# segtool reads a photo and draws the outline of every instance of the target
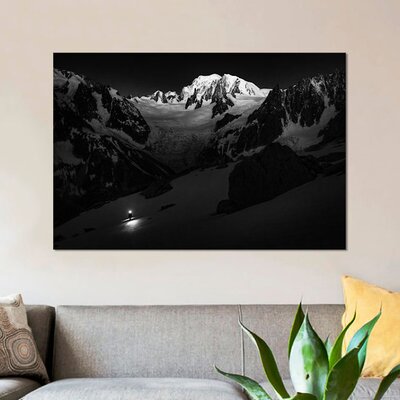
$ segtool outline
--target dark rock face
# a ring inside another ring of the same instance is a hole
[[[230,92],[234,98],[235,96],[236,98],[236,94],[240,94],[241,92],[239,87],[240,83],[240,81],[238,78],[235,82],[235,83]]]
[[[219,81],[215,88],[214,92],[212,96],[212,102],[215,103],[219,100],[223,98],[227,95],[225,87],[222,82],[223,81]]]
[[[320,96],[317,87],[308,79],[304,79],[297,84],[287,89],[284,102],[285,103],[285,107],[292,121],[296,123],[299,122],[301,126],[309,126],[319,122],[321,115],[325,108],[324,98]]]
[[[329,143],[329,142],[337,140],[345,141],[346,129],[346,114],[344,108],[331,120],[329,122],[327,126],[319,132],[319,137],[323,137],[321,144]]]
[[[139,190],[146,186],[156,177],[168,176],[168,170],[158,162],[134,148],[109,136],[99,136],[95,134],[87,134],[86,139],[78,135],[69,140],[73,149],[74,165],[64,162],[58,158],[59,144],[55,143],[55,154],[56,158],[54,167],[55,209],[55,224],[60,223],[95,205]],[[140,164],[140,169],[136,166]],[[144,174],[143,170],[149,174]]]
[[[303,79],[286,90],[281,90],[278,85],[270,92],[260,107],[249,116],[245,126],[231,133],[237,138],[235,143],[231,147],[232,154],[236,155],[257,147],[270,144],[282,134],[284,128],[289,122],[298,123],[301,127],[311,126],[320,122],[321,115],[328,106],[334,106],[338,113],[345,112],[345,100],[346,94],[345,73],[337,70],[335,73]],[[330,133],[321,133],[325,136],[330,137],[338,136],[333,131],[345,131],[343,122],[340,127],[336,124],[330,128]],[[221,107],[222,112],[226,111],[227,107]]]
[[[270,91],[266,99],[259,108],[252,113],[248,118],[246,126],[235,133],[238,137],[235,148],[235,153],[237,154],[253,148],[271,143],[281,135],[283,131],[283,127],[287,122],[286,112],[283,104],[284,96],[278,85],[272,90]]]
[[[210,86],[206,91],[203,96],[203,100],[206,101],[210,100],[212,97],[213,92],[213,88]]]
[[[318,137],[322,137],[321,142],[306,149],[308,151],[312,151],[321,149],[327,144],[331,142],[344,143],[346,139],[346,114],[344,108],[334,117],[329,121],[326,127],[325,127],[319,132]]]
[[[86,120],[82,119],[73,109],[59,105],[55,98],[54,100],[53,105],[53,113],[54,117],[53,120],[54,128],[53,133],[54,137],[54,141],[62,141],[66,140],[70,137],[71,129],[93,131],[93,129]]]
[[[123,131],[131,137],[135,141],[139,143],[145,143],[150,132],[150,129],[138,110],[133,104],[133,103],[123,98],[115,98],[112,99],[110,116],[106,124],[106,126]]]
[[[223,118],[216,122],[215,128],[214,131],[216,132],[220,129],[226,125],[230,122],[240,117],[241,114],[237,115],[226,113],[223,117]]]
[[[54,77],[54,223],[58,224],[97,204],[143,189],[153,181],[170,175],[171,171],[142,149],[138,144],[146,141],[150,131],[149,127],[133,103],[108,87],[69,72],[55,70]]]
[[[328,105],[334,105],[337,111],[343,110],[345,103],[345,77],[344,72],[336,71],[335,73],[324,75],[320,75],[313,78],[303,79],[296,84],[287,89],[285,95],[285,107],[291,120],[296,123],[299,122],[301,126],[311,126],[316,123],[318,123],[325,108],[325,100],[328,99]]]
[[[185,105],[185,109],[186,109],[192,105],[197,103],[197,95],[198,97],[197,89],[195,89],[193,94],[189,97],[188,98]]]
[[[212,96],[212,103],[216,103],[212,110],[212,118],[219,114],[222,114],[235,104],[233,102],[227,95],[226,90],[224,85],[222,81],[220,81],[216,86],[214,92]]]
[[[290,148],[274,143],[266,147],[264,151],[251,157],[245,159],[236,165],[229,177],[229,204],[225,201],[218,206],[219,210],[223,209],[236,210],[269,200],[295,187],[312,180],[316,177],[315,163],[297,156]]]
[[[284,94],[277,85],[268,95],[266,99],[258,110],[251,114],[248,119],[248,124],[251,124],[253,121],[258,123],[258,135],[259,137],[258,144],[267,144],[276,139],[283,131],[283,126],[287,121],[285,109],[283,105]]]
[[[168,103],[168,100],[164,93],[160,91],[156,91],[150,98],[156,102],[167,103]]]
[[[101,96],[101,102],[103,107],[109,112],[111,112],[111,106],[113,98],[112,97],[110,93],[111,87],[95,82],[91,81],[91,85],[93,90],[95,93],[99,93]],[[132,98],[134,97],[128,95],[127,99]]]
[[[75,93],[73,100],[78,114],[84,119],[89,120],[96,117],[97,113],[97,104],[95,99],[92,94],[92,88],[84,83],[80,83]]]
[[[335,73],[323,76],[325,83],[326,92],[329,99],[329,105],[334,105],[337,111],[345,110],[346,100],[346,77],[344,71],[336,71]]]
[[[226,96],[223,97],[216,100],[216,103],[212,110],[212,118],[219,114],[222,114],[230,108],[228,107],[232,107],[234,104],[232,100]]]

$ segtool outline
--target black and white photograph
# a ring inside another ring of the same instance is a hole
[[[186,249],[335,250],[346,249],[346,55],[342,53],[54,53],[53,87],[54,113],[54,249]]]

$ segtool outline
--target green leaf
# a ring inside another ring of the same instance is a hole
[[[264,340],[248,329],[239,320],[239,323],[244,332],[247,334],[257,347],[265,373],[269,381],[273,387],[276,393],[282,398],[291,398],[285,387],[277,366],[275,359],[271,350]]]
[[[271,400],[271,398],[261,386],[255,381],[245,376],[234,374],[227,373],[219,369],[215,366],[216,371],[240,385],[245,391],[247,393],[251,400]]]
[[[374,400],[380,400],[384,395],[390,386],[400,375],[400,365],[397,365],[397,366],[393,368],[387,376],[383,378],[381,382],[377,392],[374,398]]]
[[[347,349],[347,353],[348,352],[357,347],[359,347],[360,342],[363,341],[363,346],[360,350],[358,354],[360,372],[362,370],[365,362],[366,356],[367,351],[368,339],[375,325],[381,316],[382,312],[380,311],[375,317],[361,327],[354,335],[351,340]],[[366,340],[363,339],[366,337]]]
[[[353,318],[341,332],[335,341],[335,342],[329,355],[329,369],[333,369],[332,368],[341,357],[342,355],[343,341],[346,334],[351,325],[354,323],[356,317],[356,313],[355,311]]]
[[[294,387],[297,392],[313,394],[317,399],[321,399],[324,392],[326,380],[328,373],[328,356],[324,344],[312,327],[310,323],[307,314],[293,343],[289,361],[290,373]]]
[[[323,400],[341,400],[348,399],[356,387],[360,374],[359,361],[358,354],[367,340],[368,338],[368,332],[360,343],[359,346],[353,349],[342,358],[338,360],[331,370],[328,376]]]
[[[333,347],[332,342],[330,340],[329,335],[324,342],[324,345],[329,359],[329,357]]]
[[[359,373],[358,356],[359,348],[355,348],[348,353],[335,364],[329,373],[325,391],[324,400],[339,400],[348,399],[355,388],[360,375]]]
[[[291,330],[289,338],[288,349],[288,358],[290,358],[290,354],[293,343],[302,324],[304,320],[305,315],[302,309],[302,303],[300,302],[297,308],[297,309],[295,317]]]
[[[289,399],[290,400],[317,400],[317,399],[314,395],[306,393],[297,393],[297,394]]]

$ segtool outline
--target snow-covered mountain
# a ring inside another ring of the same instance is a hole
[[[210,75],[201,75],[194,79],[192,83],[182,88],[179,95],[176,91],[163,92],[159,90],[150,95],[146,96],[136,97],[135,101],[144,100],[151,100],[157,103],[161,103],[165,104],[170,103],[184,103],[186,109],[198,109],[204,104],[215,103],[216,107],[214,109],[213,116],[224,113],[228,108],[233,106],[232,97],[241,96],[247,96],[266,97],[270,89],[260,89],[253,83],[233,75],[225,74],[222,76],[215,73]]]
[[[185,101],[196,92],[199,97],[206,101],[211,99],[218,85],[223,89],[226,94],[237,95],[243,95],[264,97],[265,95],[254,83],[246,81],[244,79],[228,74],[221,76],[217,74],[205,75],[201,75],[195,79],[190,85],[183,88],[181,94],[182,100]]]
[[[201,75],[194,79],[190,85],[183,87],[181,91],[181,95],[182,101],[186,102],[188,98],[196,94],[200,98],[204,97],[204,100],[210,100],[215,89],[217,85],[221,78],[221,76],[217,74],[213,74],[205,76]]]
[[[166,177],[171,173],[170,169],[152,157],[144,148],[150,132],[150,128],[133,102],[122,96],[115,89],[93,81],[72,72],[54,69],[54,188],[57,223],[68,218],[93,205],[132,192],[157,179]]]
[[[165,94],[166,100],[167,98],[168,103],[177,103],[181,101],[181,99],[179,95],[174,91],[167,91]]]
[[[162,91],[158,90],[157,91],[153,93],[149,98],[157,103],[168,103],[167,99],[165,95]]]
[[[169,178],[174,172],[179,173],[194,168],[221,165],[263,152],[266,146],[274,142],[288,146],[301,156],[327,157],[328,153],[335,153],[336,161],[345,157],[345,75],[340,72],[303,79],[289,88],[259,89],[256,85],[234,76],[226,74],[222,76],[216,74],[198,77],[180,92],[157,92],[145,97],[124,97],[112,88],[72,72],[54,70],[54,167],[55,203],[59,220],[64,220],[94,205],[146,187],[155,180]]]
[[[261,91],[264,95],[266,97],[272,89],[268,89],[264,88],[259,90],[261,90]]]
[[[214,164],[226,159],[235,160],[262,150],[267,144],[276,141],[302,153],[313,146],[322,146],[328,141],[333,142],[334,135],[339,136],[334,141],[343,143],[344,128],[345,77],[343,71],[334,73],[303,79],[289,88],[259,89],[264,93],[263,97],[248,94],[257,92],[251,90],[244,95],[246,85],[242,83],[237,85],[232,84],[235,80],[226,75],[220,76],[215,74],[196,78],[191,85],[185,87],[181,95],[183,100],[175,104],[156,103],[148,100],[140,101],[136,104],[152,130],[146,145],[151,153],[177,171],[198,165],[199,163]],[[240,96],[235,89],[240,91]]]
[[[180,97],[185,104],[185,108],[197,109],[208,103],[215,104],[212,113],[212,118],[219,114],[222,114],[235,104],[233,99],[238,96],[246,96],[265,97],[264,92],[255,85],[240,78],[229,74],[224,74],[222,77],[216,73],[211,75],[197,77],[190,85],[183,88]]]
[[[344,142],[345,128],[344,122],[345,106],[345,76],[343,72],[338,71],[334,73],[303,79],[296,84],[286,89],[281,89],[277,86],[271,90],[259,108],[254,110],[240,126],[235,118],[224,116],[226,122],[213,139],[219,153],[228,155],[234,158],[241,154],[248,152],[266,145],[275,141],[287,145],[296,151],[304,152],[306,150],[333,140]],[[327,135],[326,130],[330,122],[337,126],[335,138],[332,134]]]

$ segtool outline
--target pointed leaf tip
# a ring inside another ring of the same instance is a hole
[[[276,393],[282,398],[290,398],[289,394],[286,389],[281,376],[275,359],[273,354],[271,350],[265,341],[254,333],[241,323],[240,325],[244,331],[254,343],[258,350],[261,361],[267,378],[273,387]]]
[[[331,350],[329,354],[329,368],[332,369],[332,368],[341,357],[342,355],[343,342],[346,334],[348,330],[354,322],[356,318],[356,313],[355,311],[352,319],[341,332],[335,341]]]
[[[308,393],[312,394],[318,399],[322,398],[328,373],[328,358],[326,349],[324,344],[311,325],[307,313],[293,343],[289,361],[290,373],[294,387],[297,392]]]
[[[262,386],[252,379],[242,375],[228,373],[223,371],[219,369],[215,366],[217,372],[240,385],[245,391],[248,395],[251,400],[271,400],[271,398],[267,392],[266,392]]]
[[[384,395],[389,388],[392,383],[400,376],[400,364],[396,366],[395,366],[386,377],[384,377],[380,384],[377,392],[374,398],[374,400],[381,400]]]
[[[350,342],[348,346],[347,351],[348,352],[357,347],[359,347],[361,342],[363,343],[362,347],[358,354],[360,370],[361,372],[365,363],[366,355],[367,351],[368,339],[374,327],[378,321],[382,313],[380,311],[377,315],[365,324],[355,333]]]
[[[297,308],[295,317],[291,330],[288,343],[288,358],[290,358],[290,354],[293,344],[294,341],[300,328],[303,323],[305,316],[305,315],[302,308],[302,302],[300,302]]]
[[[330,371],[327,379],[323,400],[329,400],[348,399],[356,386],[360,374],[358,366],[358,356],[359,348],[355,348],[345,355],[343,358],[339,359]]]

